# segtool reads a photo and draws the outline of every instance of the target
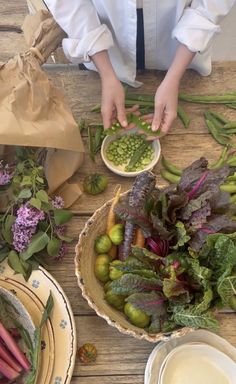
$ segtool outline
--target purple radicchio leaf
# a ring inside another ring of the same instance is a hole
[[[182,191],[188,192],[191,190],[201,177],[203,173],[207,171],[207,169],[208,161],[203,157],[201,157],[201,158],[192,163],[192,164],[183,170],[182,175],[180,181],[178,185],[179,190]]]
[[[110,285],[110,289],[111,289],[113,293],[118,294],[125,295],[125,296],[140,292],[159,291],[163,290],[161,289],[162,281],[156,278],[147,278],[129,273],[123,275],[118,279],[113,281]]]

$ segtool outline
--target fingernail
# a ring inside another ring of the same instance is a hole
[[[152,125],[152,131],[154,131],[154,132],[158,130],[158,126],[156,125]]]
[[[127,126],[127,121],[125,119],[122,123],[122,126],[125,127]]]

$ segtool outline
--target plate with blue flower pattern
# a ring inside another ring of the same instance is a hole
[[[43,339],[41,347],[41,357],[40,376],[38,377],[37,384],[69,384],[73,373],[76,354],[77,343],[76,338],[76,332],[73,314],[68,300],[62,289],[55,279],[43,268],[33,271],[27,283],[22,276],[18,274],[14,274],[14,272],[8,265],[6,261],[0,263],[0,286],[9,290],[16,295],[26,308],[33,320],[35,325],[37,326],[44,306],[51,290],[54,301],[54,307],[51,315],[43,334]]]

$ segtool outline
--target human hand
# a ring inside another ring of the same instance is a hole
[[[149,121],[152,125],[152,131],[156,131],[160,129],[162,134],[166,134],[170,129],[172,124],[177,116],[178,95],[178,91],[179,87],[178,84],[168,80],[169,79],[164,79],[161,84],[157,89],[155,96],[155,106],[154,115],[149,115]],[[148,121],[147,117],[145,121]]]
[[[102,92],[101,111],[103,123],[105,129],[109,128],[114,122],[118,120],[122,127],[127,127],[127,122],[125,108],[125,94],[123,86],[120,82],[116,77],[112,75],[113,76],[104,77],[102,80]]]

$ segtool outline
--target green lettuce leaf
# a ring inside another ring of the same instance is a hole
[[[195,313],[194,309],[188,309],[190,308],[185,309],[184,307],[180,307],[176,308],[176,312],[173,314],[171,319],[177,324],[181,326],[184,326],[194,328],[204,328],[213,330],[217,330],[219,328],[219,324],[217,320],[215,319],[210,311],[204,313],[198,314]]]
[[[178,221],[175,225],[175,226],[177,230],[177,243],[172,248],[176,250],[180,247],[181,247],[188,242],[191,238],[187,233],[184,223],[183,223],[180,221]]]
[[[232,276],[229,276],[222,279],[221,278],[217,286],[217,291],[221,298],[222,302],[224,305],[228,305],[228,303],[230,299],[233,295],[236,295],[236,275]]]
[[[150,278],[145,278],[141,276],[132,274],[124,274],[118,279],[114,281],[110,284],[110,289],[111,289],[113,293],[117,294],[126,295],[130,295],[134,293],[142,292],[155,291],[160,291],[162,283],[160,279]]]

